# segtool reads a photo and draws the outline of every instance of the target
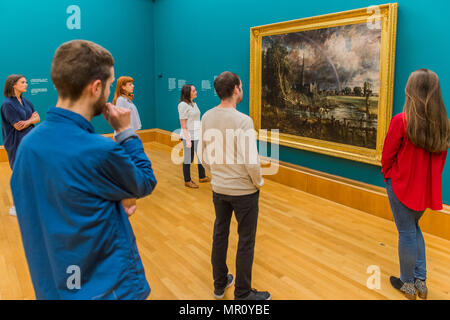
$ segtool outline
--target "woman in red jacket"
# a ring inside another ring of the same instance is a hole
[[[417,292],[421,298],[426,299],[428,291],[426,285],[426,260],[424,239],[419,224],[419,220],[427,208],[438,210],[442,210],[442,174],[449,144],[450,134],[450,124],[443,100],[439,80],[435,73],[426,69],[420,69],[411,74],[405,89],[406,99],[403,112],[393,117],[384,144],[382,155],[382,170],[387,186],[387,192],[394,218],[399,234],[398,246],[400,266],[400,278],[391,277],[390,281],[393,287],[401,291],[408,299],[416,299]]]

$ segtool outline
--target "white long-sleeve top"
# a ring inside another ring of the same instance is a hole
[[[134,131],[139,130],[142,128],[142,127],[138,111],[136,107],[132,102],[132,101],[122,96],[119,96],[116,102],[117,107],[118,106],[123,107],[128,109],[131,110],[131,127]]]

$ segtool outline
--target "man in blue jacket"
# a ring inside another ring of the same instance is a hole
[[[145,153],[140,139],[130,127],[130,111],[107,103],[111,85],[114,80],[113,57],[106,49],[90,41],[74,40],[62,45],[57,49],[52,63],[51,76],[58,94],[57,106],[49,110],[45,121],[24,138],[17,154],[11,185],[27,261],[37,299],[147,299],[150,290],[136,244],[135,237],[128,218],[135,210],[136,206],[125,204],[124,199],[140,198],[150,194],[155,187],[156,181],[150,162]],[[101,113],[116,132],[115,141],[95,133],[90,121]]]

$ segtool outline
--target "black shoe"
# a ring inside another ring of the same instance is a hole
[[[264,291],[258,291],[255,289],[251,289],[250,293],[244,298],[235,298],[235,300],[270,300],[271,298],[271,296],[269,292]]]
[[[403,293],[409,300],[415,300],[417,299],[416,295],[417,293],[416,288],[415,288],[413,283],[405,283],[398,278],[391,276],[390,279],[391,285],[396,289]]]
[[[217,299],[221,299],[223,298],[225,293],[225,289],[226,289],[232,286],[234,282],[234,278],[232,274],[228,274],[227,277],[227,284],[225,288],[221,289],[215,289],[214,292],[214,297]]]

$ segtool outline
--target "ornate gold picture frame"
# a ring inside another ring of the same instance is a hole
[[[256,130],[267,129],[269,133],[258,135],[261,141],[271,141],[270,130],[279,129],[279,145],[301,149],[380,166],[383,143],[392,113],[396,33],[398,3],[393,3],[337,13],[261,26],[251,28],[250,113]]]

